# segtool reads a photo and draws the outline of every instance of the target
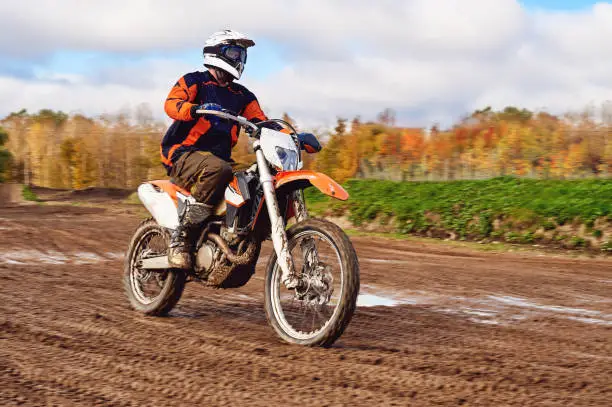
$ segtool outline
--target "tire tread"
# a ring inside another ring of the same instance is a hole
[[[265,305],[266,317],[269,323],[281,337],[288,342],[308,346],[329,347],[341,336],[350,322],[355,310],[360,283],[359,274],[359,264],[356,252],[350,240],[344,231],[335,224],[326,220],[315,218],[310,218],[293,226],[286,232],[289,241],[296,235],[305,230],[317,230],[328,236],[337,246],[344,267],[346,271],[345,278],[345,288],[340,298],[339,313],[336,319],[323,334],[311,340],[297,340],[287,335],[279,326],[272,310],[271,297],[272,272],[276,262],[276,254],[273,252],[268,261],[266,268]]]
[[[168,272],[168,278],[172,279],[169,289],[155,301],[150,304],[143,304],[137,300],[131,288],[130,275],[130,265],[133,253],[137,246],[145,231],[150,228],[156,228],[160,229],[166,238],[169,238],[166,232],[157,223],[153,218],[148,218],[140,223],[132,237],[127,250],[124,262],[124,275],[123,279],[124,285],[124,290],[132,307],[137,311],[150,316],[165,316],[176,306],[182,295],[186,282],[186,273],[179,270],[173,270]]]

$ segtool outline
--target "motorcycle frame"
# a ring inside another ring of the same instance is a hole
[[[253,144],[256,156],[258,172],[270,224],[270,235],[281,271],[281,281],[288,288],[295,288],[299,282],[294,267],[292,258],[289,252],[286,230],[286,222],[293,214],[297,222],[305,221],[308,217],[302,188],[312,185],[325,194],[341,200],[348,200],[348,193],[336,182],[326,175],[318,172],[302,170],[292,171],[281,171],[272,176],[270,164],[266,158],[259,139],[260,128],[243,117],[232,115],[226,112],[199,110],[198,114],[208,114],[235,121],[249,130],[255,140]],[[155,185],[167,192],[176,206],[177,202],[176,190],[168,187],[167,182],[161,181],[153,181],[147,184]],[[285,195],[294,204],[286,206],[284,213],[279,209],[279,195]],[[262,201],[252,225],[254,229],[260,222],[261,207],[265,204]],[[295,134],[290,134],[294,141],[300,153],[300,147]],[[148,210],[157,218],[154,210],[145,203]],[[178,219],[173,218],[169,223],[178,223]],[[144,183],[142,187],[147,187]]]

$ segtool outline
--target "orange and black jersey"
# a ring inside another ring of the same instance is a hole
[[[267,119],[260,106],[254,94],[240,84],[232,83],[224,87],[219,85],[209,71],[189,73],[180,78],[171,90],[165,103],[165,110],[168,115],[175,120],[163,138],[161,146],[161,155],[163,164],[169,172],[172,165],[185,152],[194,150],[208,151],[222,159],[229,161],[231,156],[231,149],[236,144],[238,137],[238,126],[234,123],[224,120],[212,123],[204,118],[193,118],[190,113],[192,106],[207,103],[215,103],[256,123]]]

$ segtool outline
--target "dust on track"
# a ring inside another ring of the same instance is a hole
[[[360,307],[346,332],[332,349],[313,349],[290,346],[280,342],[266,322],[263,306],[263,266],[271,248],[265,247],[256,276],[243,289],[222,291],[189,284],[178,306],[168,318],[146,318],[130,310],[121,289],[122,260],[116,255],[125,249],[130,235],[140,220],[131,207],[118,205],[106,209],[74,206],[36,206],[0,208],[0,405],[158,406],[219,405],[486,405],[609,405],[612,395],[612,261],[608,259],[579,259],[522,254],[485,253],[427,243],[401,242],[375,238],[353,238],[361,263],[362,291],[395,298],[399,305],[392,307]],[[42,253],[55,260],[38,265],[26,255]],[[90,261],[79,261],[86,252]]]

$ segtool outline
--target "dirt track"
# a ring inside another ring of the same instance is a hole
[[[354,238],[362,268],[362,305],[381,303],[394,306],[359,307],[351,325],[332,349],[306,349],[282,344],[267,325],[262,305],[262,270],[243,289],[217,292],[194,284],[188,286],[181,302],[170,318],[145,318],[128,309],[121,287],[121,254],[139,218],[123,206],[110,210],[72,206],[44,206],[0,208],[0,405],[160,406],[211,405],[471,405],[611,405],[612,396],[612,259],[572,259],[565,257],[530,254],[492,254],[434,244]]]

